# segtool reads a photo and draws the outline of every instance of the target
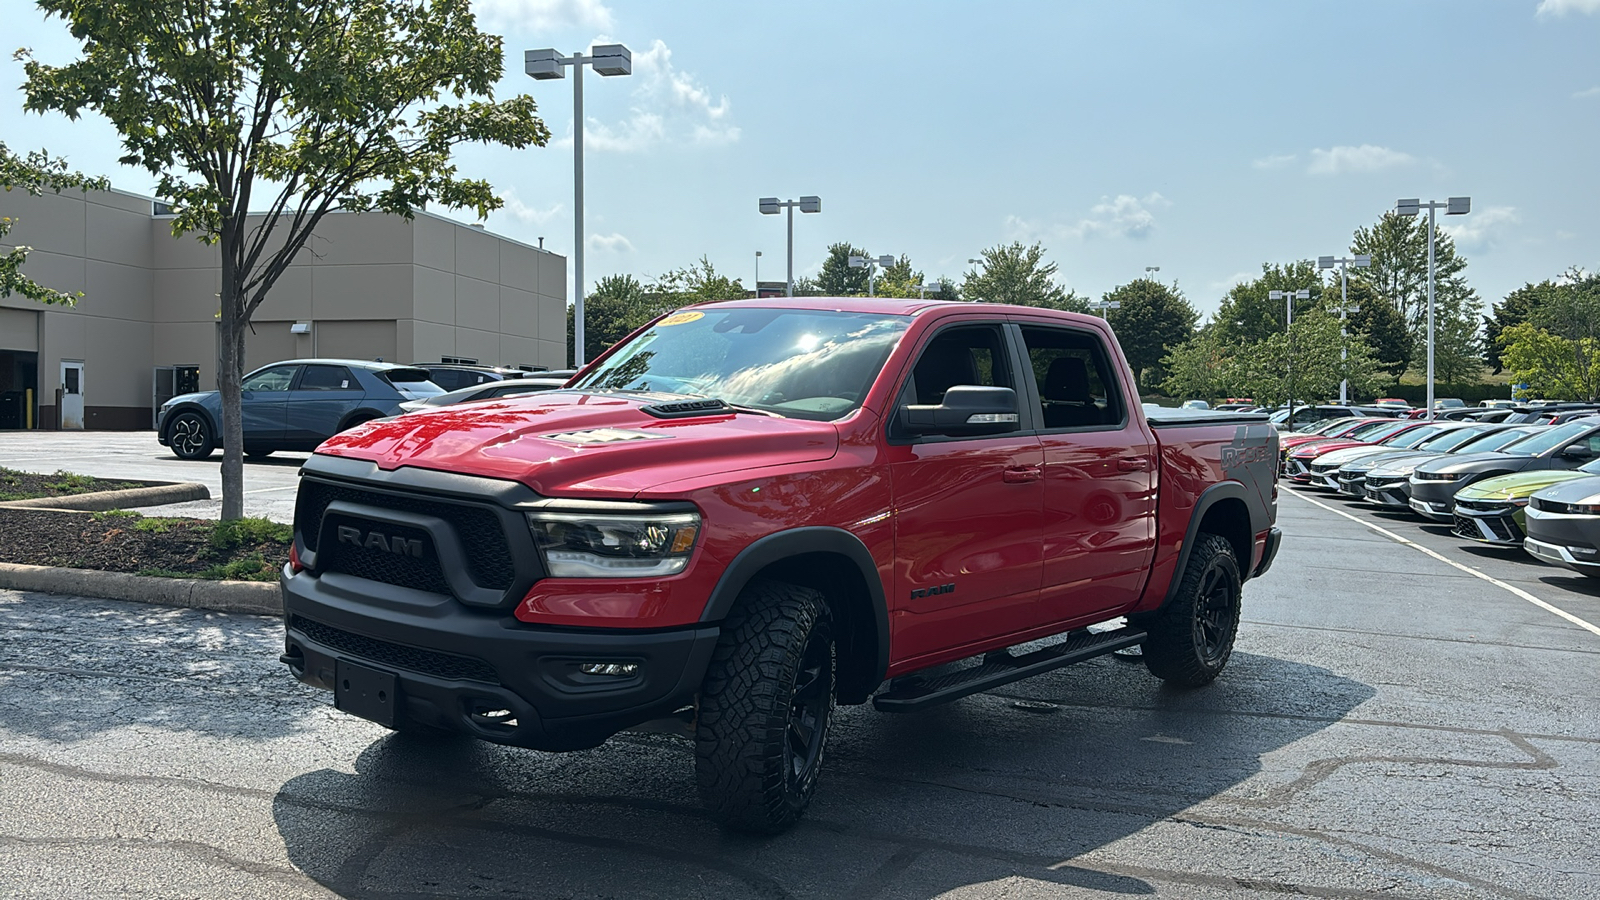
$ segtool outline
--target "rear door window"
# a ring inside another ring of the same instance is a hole
[[[1038,419],[1046,430],[1078,429],[1122,426],[1126,419],[1126,406],[1102,339],[1091,331],[1024,324],[1021,329],[1038,397]]]
[[[298,390],[335,391],[359,389],[359,386],[351,372],[343,366],[327,365],[307,365],[302,373],[298,386]]]

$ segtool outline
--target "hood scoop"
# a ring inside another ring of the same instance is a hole
[[[654,417],[663,419],[684,418],[734,412],[733,408],[724,401],[716,398],[706,398],[658,403],[642,406],[641,411]]]

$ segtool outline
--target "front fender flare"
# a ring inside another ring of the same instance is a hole
[[[764,536],[743,549],[727,566],[708,600],[700,618],[701,622],[719,622],[724,619],[747,584],[769,566],[800,555],[818,553],[831,553],[845,557],[853,563],[866,586],[876,639],[871,669],[880,681],[889,664],[890,640],[886,593],[875,562],[868,548],[855,534],[837,527],[810,526],[786,530]]]

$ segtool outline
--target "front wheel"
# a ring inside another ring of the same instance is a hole
[[[725,622],[699,697],[695,745],[697,782],[701,796],[719,820],[737,830],[776,835],[792,826],[808,806],[816,786],[834,703],[836,650],[828,608],[822,594],[807,587],[761,580],[747,587]]]
[[[210,456],[215,448],[215,439],[208,424],[204,418],[194,411],[178,414],[169,431],[168,442],[177,458],[193,461],[202,460]]]
[[[1241,614],[1242,580],[1231,542],[1215,534],[1201,534],[1196,539],[1176,596],[1149,624],[1147,637],[1143,645],[1143,657],[1149,672],[1170,683],[1186,687],[1197,687],[1211,682],[1222,672],[1231,654]]]

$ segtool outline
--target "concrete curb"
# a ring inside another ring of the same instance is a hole
[[[94,492],[58,497],[38,498],[0,502],[0,508],[81,511],[105,511],[132,507],[160,505],[210,499],[209,489],[202,483],[168,483],[128,489]]]
[[[0,563],[0,589],[73,595],[233,613],[281,616],[284,612],[278,583],[154,577],[93,570]]]

